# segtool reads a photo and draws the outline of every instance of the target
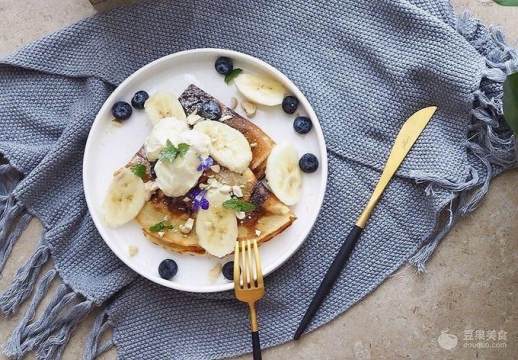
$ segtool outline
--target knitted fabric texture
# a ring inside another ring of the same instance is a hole
[[[417,109],[436,104],[439,109],[407,157],[378,206],[337,283],[312,323],[311,330],[331,320],[367,295],[408,260],[421,269],[441,239],[460,217],[474,210],[487,191],[491,178],[516,164],[515,138],[502,119],[502,83],[506,75],[518,69],[516,52],[507,46],[498,32],[492,32],[469,17],[457,18],[446,0],[317,1],[271,0],[213,2],[208,0],[155,0],[90,18],[33,43],[0,61],[0,151],[5,158],[0,168],[0,272],[16,240],[33,216],[44,224],[44,234],[32,257],[20,268],[10,287],[0,295],[0,312],[13,315],[24,300],[31,303],[4,347],[4,353],[17,359],[34,350],[41,359],[59,359],[74,327],[94,308],[103,307],[85,347],[85,359],[92,359],[115,344],[120,359],[205,359],[236,355],[251,351],[245,307],[233,299],[232,293],[197,295],[166,289],[137,276],[114,256],[99,235],[89,215],[83,193],[81,167],[86,138],[97,111],[116,86],[135,70],[155,59],[185,49],[203,47],[231,48],[263,59],[290,77],[311,102],[322,124],[329,152],[329,183],[320,217],[303,246],[287,263],[266,279],[267,296],[259,303],[262,345],[267,348],[290,340],[322,276],[349,230],[345,224],[352,224],[371,193],[401,125]],[[51,297],[41,317],[34,318],[36,309],[45,296]],[[101,344],[102,332],[113,327],[113,341]],[[39,274],[50,258],[54,265],[46,274]],[[52,281],[60,283],[53,294],[48,293]]]

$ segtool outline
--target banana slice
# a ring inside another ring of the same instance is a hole
[[[206,120],[196,124],[193,129],[194,130],[205,134],[211,139],[210,154],[219,164],[231,170],[240,174],[247,170],[252,159],[252,152],[249,143],[241,132],[221,122],[217,121]]]
[[[222,203],[230,198],[229,194],[222,193],[217,189],[212,189],[207,192],[206,197],[209,203],[209,208],[206,210],[199,210],[195,224],[195,229],[199,244],[203,248],[210,254],[218,257],[222,257],[230,253],[234,250],[235,242],[238,236],[238,225],[234,210],[224,208]]]
[[[144,108],[154,126],[160,119],[169,117],[173,117],[182,121],[186,121],[186,115],[182,106],[175,95],[171,93],[165,92],[157,92],[150,97],[145,103]]]
[[[301,172],[298,165],[298,154],[294,147],[288,143],[283,143],[274,146],[268,158],[266,168],[266,178],[272,191],[280,201],[289,206],[296,204],[300,197],[300,190],[302,182],[301,176]]]
[[[104,219],[107,225],[114,227],[121,226],[136,217],[144,205],[147,196],[143,180],[135,175],[129,168],[122,168],[116,172],[108,189],[108,192],[103,204]]]
[[[286,93],[287,92],[283,85],[277,81],[267,77],[263,77],[247,74],[241,74],[234,81],[237,88],[243,95],[254,103],[269,106],[273,106],[281,104]]]

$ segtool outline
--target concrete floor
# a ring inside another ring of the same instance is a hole
[[[404,267],[366,299],[345,314],[296,343],[292,342],[263,352],[266,359],[421,359],[518,359],[518,302],[515,297],[518,292],[518,203],[518,171],[511,171],[494,180],[487,199],[474,214],[457,225],[441,245],[428,266],[428,273],[419,276],[411,267]],[[88,0],[0,0],[0,53],[7,53],[34,39],[95,13]],[[518,30],[516,24],[518,9],[497,6],[489,0],[452,0],[458,12],[466,8],[489,24],[497,24],[502,26],[511,44],[517,46]],[[5,288],[19,267],[31,253],[41,231],[39,223],[34,221],[17,244],[0,280],[0,289]],[[92,321],[91,317],[76,330],[64,355],[65,359],[81,359],[83,341]],[[7,320],[1,319],[0,340],[2,344],[19,320],[19,316]],[[457,344],[451,351],[443,348],[450,346],[452,337],[445,334],[438,340],[443,331],[458,338]],[[117,358],[114,350],[101,357],[106,360]],[[110,1],[100,9],[130,1]],[[496,340],[492,340],[493,330],[497,330]],[[489,340],[481,340],[482,335]]]

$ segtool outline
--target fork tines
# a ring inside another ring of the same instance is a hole
[[[234,279],[235,285],[241,289],[251,289],[263,287],[263,277],[257,242],[257,239],[252,240],[240,241],[236,242],[235,251],[234,274]]]

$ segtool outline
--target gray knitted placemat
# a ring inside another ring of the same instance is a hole
[[[84,359],[91,359],[115,344],[120,359],[198,359],[226,357],[251,351],[245,309],[227,293],[196,295],[163,288],[135,275],[112,254],[98,234],[87,211],[82,186],[81,172],[84,144],[97,111],[117,84],[146,63],[176,51],[200,47],[230,48],[262,58],[289,76],[309,99],[321,121],[328,146],[329,182],[324,205],[314,230],[296,255],[266,280],[267,295],[259,306],[262,345],[267,347],[289,341],[324,272],[375,184],[396,134],[406,117],[424,106],[437,105],[439,109],[391,183],[336,286],[313,321],[311,329],[328,322],[365,296],[408,260],[423,270],[425,261],[458,218],[471,212],[486,193],[492,177],[516,164],[515,138],[502,119],[502,82],[507,74],[518,69],[516,52],[505,44],[500,33],[490,31],[469,17],[456,18],[447,1],[403,0],[358,1],[257,0],[253,1],[155,0],[87,19],[29,45],[0,61],[0,151],[5,158],[0,168],[0,272],[14,243],[33,216],[41,219],[45,230],[40,243],[27,263],[20,268],[11,286],[0,295],[0,312],[10,316],[25,299],[31,304],[3,348],[5,353],[17,359],[32,350],[42,359],[59,359],[74,327],[96,306],[103,307],[87,341]],[[45,296],[51,297],[41,316],[35,317],[35,310]],[[113,327],[113,338],[101,345],[103,331]],[[39,274],[51,256],[55,266],[44,274]],[[47,294],[52,280],[60,284],[53,294]]]

